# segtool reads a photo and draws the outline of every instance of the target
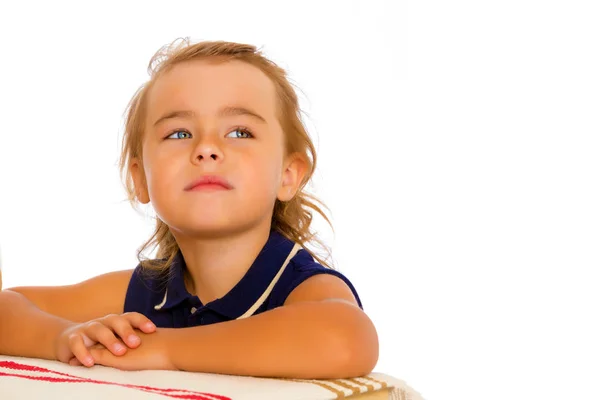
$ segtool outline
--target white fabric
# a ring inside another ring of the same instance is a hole
[[[91,368],[70,366],[57,361],[5,356],[0,355],[0,400],[23,399],[113,399],[141,400],[178,398],[206,400],[269,400],[332,399],[348,397],[354,394],[352,398],[422,400],[419,395],[402,381],[382,373],[372,373],[364,377],[345,380],[290,380],[172,371],[147,370],[143,371],[124,371],[98,365]]]

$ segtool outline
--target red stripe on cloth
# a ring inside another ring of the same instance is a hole
[[[88,378],[80,377],[40,367],[18,363],[10,361],[0,361],[0,368],[4,367],[11,370],[35,372],[59,375],[59,377],[47,376],[33,376],[15,373],[10,373],[0,372],[0,377],[5,376],[56,383],[87,383],[111,385],[133,389],[165,396],[167,397],[194,400],[232,400],[228,397],[216,394],[197,392],[183,389],[161,388],[140,385],[124,384],[107,381],[101,381]]]

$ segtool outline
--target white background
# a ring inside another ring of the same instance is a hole
[[[146,66],[154,52],[177,37],[254,43],[288,71],[301,90],[302,106],[320,155],[314,189],[332,210],[335,236],[318,220],[320,234],[332,247],[336,264],[355,284],[380,334],[381,355],[376,370],[402,379],[429,399],[599,398],[600,348],[598,273],[600,254],[600,49],[599,8],[594,1],[457,1],[373,1],[363,2],[122,2],[117,6],[98,3],[4,2],[0,9],[0,236],[5,286],[70,284],[104,272],[136,267],[135,251],[149,235],[153,225],[127,205],[116,167],[125,106],[136,89],[147,79]]]

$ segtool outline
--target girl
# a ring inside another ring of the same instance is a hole
[[[127,370],[148,369],[167,369],[256,376],[323,379],[359,376],[370,373],[378,360],[378,336],[351,282],[305,248],[313,236],[310,230],[313,210],[327,218],[304,189],[315,169],[316,151],[301,121],[297,97],[283,70],[250,45],[219,41],[190,44],[188,40],[159,50],[149,62],[150,80],[137,91],[128,107],[120,166],[131,203],[151,204],[157,215],[155,233],[138,251],[139,264],[135,269],[108,273],[75,285],[56,287],[20,287],[0,292],[0,354],[55,359],[75,365],[103,365]],[[142,259],[141,253],[152,243],[158,246],[157,260]]]

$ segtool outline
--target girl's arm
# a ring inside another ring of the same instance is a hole
[[[54,341],[58,334],[68,327],[72,322],[44,312],[39,309],[22,294],[8,290],[0,291],[0,354],[49,359],[54,359]]]
[[[374,325],[368,317],[358,306],[351,291],[343,281],[335,276],[322,274],[307,279],[292,292],[283,306],[245,319],[189,328],[161,330],[162,345],[167,347],[168,356],[174,367],[181,370],[255,376],[323,379],[362,376],[372,371],[378,360],[378,338]],[[135,350],[123,358],[134,357]]]
[[[205,326],[171,330],[165,337],[172,364],[179,370],[254,376],[317,379],[329,379],[362,376],[372,372],[378,358],[378,345],[376,333],[370,320],[359,308],[343,301],[331,300],[329,301],[301,302],[271,310],[244,320],[237,320]]]
[[[50,359],[54,358],[54,341],[62,331],[75,322],[84,322],[110,314],[121,314],[123,310],[124,298],[129,280],[133,270],[126,270],[105,274],[75,285],[52,287],[27,287],[7,289],[0,291],[0,354]]]

